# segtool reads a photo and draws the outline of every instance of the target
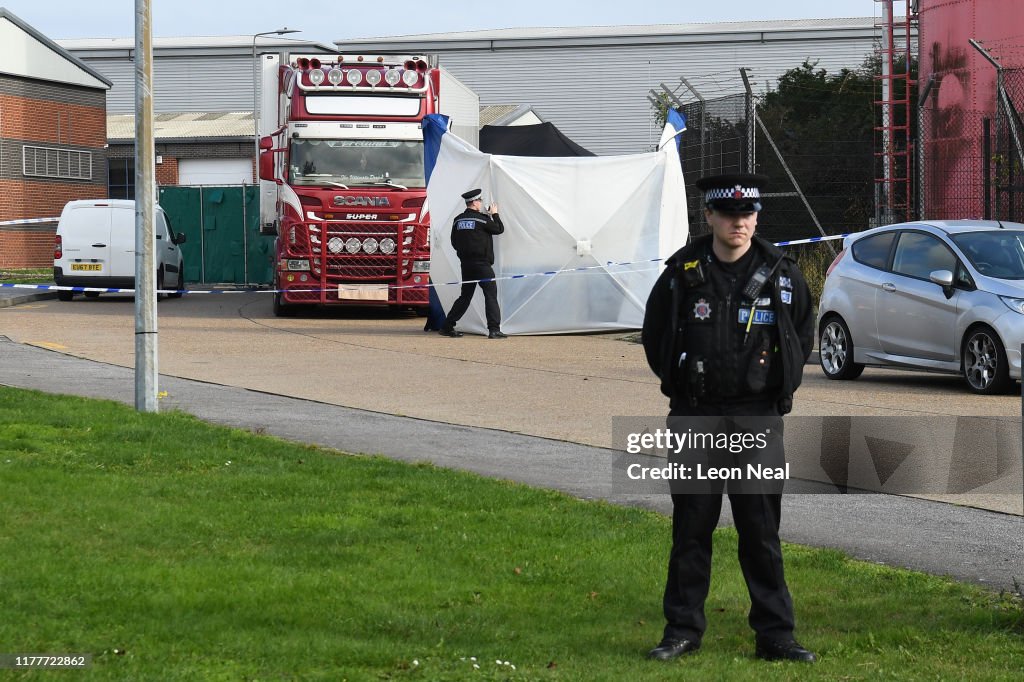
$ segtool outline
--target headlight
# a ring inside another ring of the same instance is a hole
[[[382,78],[381,72],[377,70],[366,71],[365,78],[367,83],[371,86],[376,86],[381,82]]]
[[[367,237],[362,243],[362,247],[364,251],[368,254],[372,254],[376,252],[378,248],[378,244],[377,240],[371,237]]]
[[[379,244],[379,248],[382,254],[390,254],[394,253],[396,244],[394,240],[390,238],[383,238]]]
[[[338,85],[343,79],[343,73],[341,69],[336,68],[332,68],[328,73],[327,78],[329,82],[333,85]]]
[[[357,238],[351,236],[346,242],[345,246],[348,253],[353,254],[357,253],[360,249],[361,243]]]
[[[1012,310],[1020,314],[1024,314],[1024,298],[1019,298],[1003,296],[999,296],[1000,300]]]
[[[289,259],[287,262],[287,269],[293,271],[310,271],[309,259]]]
[[[329,240],[328,244],[328,248],[330,252],[335,254],[339,253],[344,249],[345,245],[343,240],[339,237],[334,237]]]
[[[362,73],[357,69],[350,69],[346,75],[346,79],[350,86],[356,86],[360,84],[362,80]]]
[[[318,85],[322,84],[325,79],[325,73],[320,69],[314,69],[309,72],[309,77],[311,84]]]
[[[413,70],[405,71],[402,76],[402,80],[406,86],[411,87],[415,85],[418,81],[419,76],[417,72]]]
[[[384,75],[385,82],[390,86],[394,86],[398,84],[401,79],[401,75],[398,70],[394,69],[388,69]]]

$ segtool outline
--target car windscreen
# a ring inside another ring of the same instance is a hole
[[[323,185],[338,187],[394,186],[399,185],[409,188],[425,188],[423,153],[423,142],[406,140],[338,140],[297,138],[291,140],[289,164],[291,184],[308,186]]]
[[[1024,279],[1024,232],[1011,230],[998,230],[982,232],[971,232],[952,235],[951,238],[979,273],[986,276],[1003,279]]]

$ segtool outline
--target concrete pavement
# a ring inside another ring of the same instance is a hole
[[[498,430],[403,417],[204,382],[163,376],[160,387],[169,393],[161,408],[180,409],[209,421],[245,429],[258,429],[286,439],[359,453],[378,454],[406,461],[429,461],[438,465],[565,491],[579,497],[642,506],[667,514],[672,504],[667,496],[618,496],[611,487],[611,466],[614,450]],[[1014,579],[1024,579],[1024,517],[905,497],[879,495],[793,494],[785,496],[782,535],[787,541],[840,549],[865,560],[906,567],[1001,588],[1012,588]],[[133,403],[133,372],[125,367],[77,358],[0,338],[0,384]],[[15,299],[19,294],[3,296],[12,290],[0,290],[0,298]],[[727,509],[722,523],[731,523]]]

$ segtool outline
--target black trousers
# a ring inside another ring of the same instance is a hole
[[[496,281],[478,283],[485,297],[485,311],[487,324],[489,331],[500,331],[500,308],[498,303]],[[454,303],[445,320],[445,328],[452,329],[469,308],[477,286],[475,281],[462,284],[461,293]],[[472,262],[462,262],[461,267],[462,280],[493,279],[495,275],[492,266],[486,263]]]
[[[792,599],[785,581],[779,531],[781,515],[781,493],[728,493],[738,537],[738,558],[751,601],[748,622],[759,638],[784,639],[792,637],[794,626]],[[706,628],[704,606],[710,586],[712,555],[712,534],[719,520],[723,497],[720,485],[716,494],[673,494],[672,541],[663,605],[666,620],[665,637],[700,640]],[[778,416],[774,406],[766,404],[688,408],[673,410],[670,416]]]

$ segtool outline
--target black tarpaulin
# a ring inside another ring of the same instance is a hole
[[[566,136],[553,123],[545,122],[540,124],[516,126],[485,126],[480,130],[479,141],[479,149],[484,153],[515,156],[550,157],[566,157],[595,156],[595,154],[585,149]]]

